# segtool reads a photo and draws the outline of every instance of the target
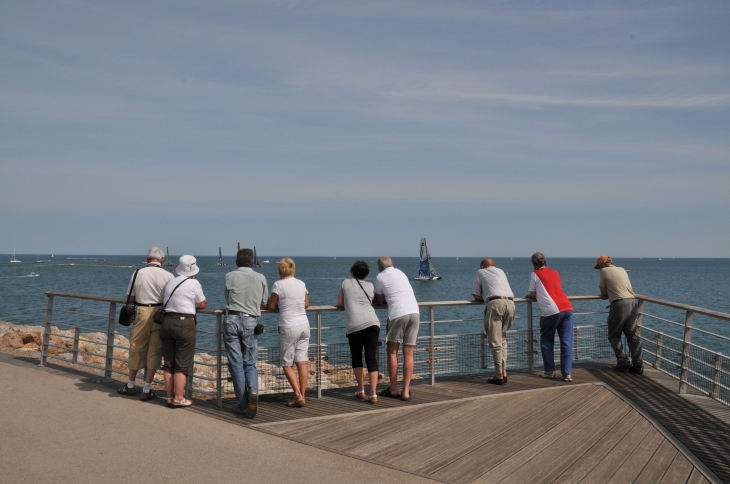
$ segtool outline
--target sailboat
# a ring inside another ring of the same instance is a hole
[[[221,247],[219,247],[219,260],[217,263],[217,265],[224,266],[228,265],[227,264],[222,257],[222,254]]]
[[[254,245],[254,267],[261,267],[261,263],[260,265],[257,255],[256,248]]]
[[[422,238],[420,242],[420,264],[418,276],[413,279],[415,280],[426,281],[439,280],[442,278],[437,274],[427,247],[425,238]]]
[[[12,257],[10,261],[12,263],[20,263],[23,261],[16,259],[15,254],[15,249],[14,249]]]
[[[39,254],[37,254],[37,260],[36,258],[35,263],[44,263],[45,261],[40,259]]]
[[[171,260],[169,253],[169,247],[166,247],[167,258],[166,256],[167,261],[165,264],[165,266],[174,266],[173,262]]]

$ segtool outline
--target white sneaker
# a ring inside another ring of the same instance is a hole
[[[573,381],[571,375],[569,375],[561,377],[561,380],[565,382],[571,382]]]
[[[556,379],[555,373],[554,371],[550,371],[550,372],[543,371],[541,375],[543,378]]]

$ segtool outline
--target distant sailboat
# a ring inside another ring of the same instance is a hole
[[[261,267],[261,263],[260,265],[257,255],[256,248],[255,245],[253,250],[254,256],[254,267]]]
[[[37,254],[37,260],[36,258],[35,263],[44,263],[45,261],[40,259],[39,254]]]
[[[12,263],[20,263],[23,261],[16,259],[15,254],[15,249],[14,249],[12,257],[10,261]]]
[[[169,247],[166,247],[167,259],[167,263],[166,261],[165,266],[174,266],[169,254]]]
[[[424,281],[440,280],[442,278],[437,274],[427,247],[425,238],[422,238],[420,242],[420,264],[418,276],[413,279],[417,280]]]
[[[222,255],[221,247],[219,247],[219,260],[216,265],[225,266],[228,264],[223,260]]]

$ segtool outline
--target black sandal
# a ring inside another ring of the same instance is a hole
[[[496,377],[492,377],[492,378],[487,379],[487,382],[493,384],[499,385],[503,385],[507,382],[504,381],[504,379],[497,379]]]
[[[412,396],[412,392],[410,391],[409,390],[409,395],[410,396],[406,397],[401,394],[400,399],[403,401],[409,401]]]
[[[401,398],[401,396],[398,392],[398,394],[392,394],[389,388],[385,388],[387,389],[381,391],[379,394],[381,396],[391,398]]]

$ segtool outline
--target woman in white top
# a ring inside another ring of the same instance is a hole
[[[160,335],[164,360],[163,368],[168,407],[183,407],[190,406],[192,402],[184,398],[184,389],[188,373],[193,371],[195,346],[196,342],[196,321],[195,316],[197,309],[205,309],[207,302],[200,284],[194,277],[199,271],[195,258],[191,254],[180,257],[179,264],[175,271],[179,276],[167,282],[164,292],[164,306],[165,316],[160,329]]]
[[[305,395],[308,379],[308,353],[310,333],[310,328],[305,309],[309,307],[308,293],[305,284],[300,280],[294,278],[296,268],[293,259],[285,258],[278,263],[278,269],[281,279],[273,284],[270,297],[267,304],[267,310],[279,310],[279,349],[281,366],[294,392],[294,398],[286,405],[290,407],[303,407],[305,403]],[[294,364],[297,368],[297,374],[293,369]]]
[[[369,273],[369,265],[364,261],[355,261],[350,270],[353,278],[344,280],[338,293],[337,306],[345,308],[346,324],[346,333],[350,346],[352,365],[358,385],[358,390],[354,396],[362,400],[366,399],[371,403],[377,403],[377,396],[376,389],[379,371],[377,354],[380,329],[380,323],[372,304],[374,293],[374,285],[364,280]],[[367,366],[370,384],[370,393],[366,396],[363,374],[363,349],[365,353],[365,362]]]

